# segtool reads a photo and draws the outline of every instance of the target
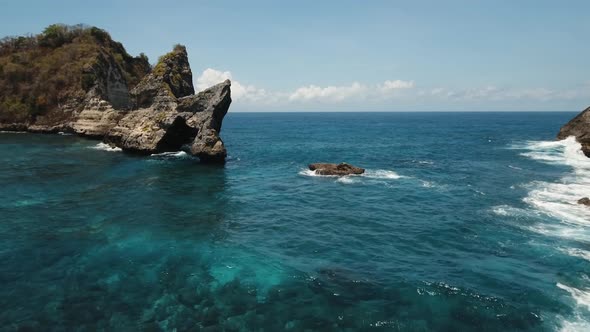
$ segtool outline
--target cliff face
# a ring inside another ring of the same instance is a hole
[[[195,95],[186,47],[178,45],[169,53],[161,57],[152,70],[145,56],[130,57],[121,44],[113,41],[107,33],[100,29],[78,26],[72,27],[56,25],[49,27],[39,36],[5,38],[0,43],[0,130],[24,130],[43,133],[68,132],[99,139],[128,151],[147,154],[178,150],[189,144],[191,152],[205,162],[225,162],[226,151],[219,134],[222,122],[231,102],[229,81],[221,83]]]
[[[562,127],[557,137],[559,139],[564,139],[570,136],[575,136],[577,141],[581,143],[582,147],[582,150],[586,156],[590,157],[590,106]]]

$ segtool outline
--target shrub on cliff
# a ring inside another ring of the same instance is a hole
[[[41,34],[27,36],[7,37],[0,40],[0,121],[9,121],[18,122],[31,120],[40,115],[47,115],[53,112],[59,112],[62,105],[82,100],[88,90],[92,88],[100,75],[104,75],[106,63],[116,65],[130,88],[136,85],[151,69],[146,56],[133,57],[128,54],[121,43],[115,42],[106,31],[98,28],[81,25],[70,26],[59,24],[53,24],[44,29]]]

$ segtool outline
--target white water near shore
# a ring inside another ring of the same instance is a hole
[[[122,149],[117,147],[113,147],[108,144],[102,142],[90,147],[91,149],[102,150],[102,151],[117,152],[122,151]]]
[[[590,208],[577,203],[579,199],[590,196],[590,159],[585,156],[581,150],[581,145],[572,137],[559,141],[530,141],[520,145],[511,146],[515,149],[524,150],[520,155],[545,163],[571,167],[571,171],[556,182],[535,181],[526,185],[530,190],[523,200],[533,209],[529,212],[505,206],[495,207],[493,211],[499,215],[504,215],[517,213],[541,213],[552,217],[558,223],[548,223],[540,222],[530,227],[530,230],[549,236],[556,236],[586,243],[590,238]],[[562,331],[580,331],[590,329],[590,322],[584,319],[580,313],[590,310],[590,283],[586,281],[586,287],[575,287],[561,283],[557,283],[557,287],[570,294],[576,303],[579,312],[575,320],[564,321],[562,325]],[[572,256],[590,261],[590,252],[579,248],[559,248],[560,251]]]
[[[358,175],[338,176],[334,175],[322,175],[318,174],[314,171],[308,169],[304,169],[299,172],[299,175],[314,177],[334,178],[336,182],[344,184],[352,184],[357,183],[363,179],[395,180],[399,179],[404,177],[393,171],[389,170],[366,170],[365,173]]]

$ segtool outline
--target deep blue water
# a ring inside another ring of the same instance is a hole
[[[142,157],[97,148],[97,142],[71,136],[0,133],[0,330],[81,331],[189,331],[198,330],[255,331],[309,330],[320,331],[545,331],[589,329],[590,299],[590,210],[574,203],[584,193],[590,194],[590,159],[581,159],[574,141],[552,142],[557,132],[575,113],[274,113],[228,114],[222,133],[231,157],[225,166],[205,166],[182,153]],[[348,162],[368,169],[365,176],[339,178],[314,176],[305,170],[308,162]]]

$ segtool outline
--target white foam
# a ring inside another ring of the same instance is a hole
[[[573,297],[579,307],[586,307],[589,311],[590,309],[590,291],[589,289],[585,289],[583,290],[572,287],[570,287],[560,283],[557,283],[557,287],[566,291]]]
[[[149,156],[154,157],[173,158],[185,158],[190,156],[184,151],[175,151],[173,152],[165,152],[156,154],[152,154]]]
[[[307,169],[303,169],[297,174],[305,176],[318,177],[337,178],[337,182],[348,183],[354,183],[350,181],[355,181],[356,178],[383,179],[388,180],[394,180],[399,179],[404,177],[393,171],[387,170],[366,170],[365,173],[357,175],[340,176],[336,175],[321,175],[314,171]]]
[[[361,176],[369,178],[378,179],[399,179],[403,177],[396,173],[396,172],[388,170],[366,170],[366,172],[361,175]]]
[[[102,142],[100,143],[99,143],[94,146],[90,147],[92,149],[107,151],[111,152],[115,152],[122,151],[122,149],[117,147],[113,147],[108,144]]]
[[[590,289],[580,289],[568,286],[561,283],[557,283],[556,286],[561,289],[569,293],[571,297],[575,300],[578,308],[585,308],[585,310],[590,310]],[[561,332],[567,332],[590,331],[590,322],[584,316],[582,313],[583,311],[576,310],[576,315],[574,319],[566,320],[562,321]]]
[[[590,331],[590,322],[584,320],[582,317],[578,316],[575,321],[564,321],[562,324],[560,331],[563,332],[583,332]]]
[[[525,217],[530,218],[540,217],[542,214],[538,211],[535,210],[518,208],[507,205],[501,205],[492,207],[491,211],[495,214],[499,216],[505,216],[521,218]]]
[[[520,154],[529,158],[550,164],[570,166],[573,171],[555,183],[538,181],[529,184],[531,190],[524,201],[534,208],[555,218],[566,224],[573,224],[577,226],[590,226],[590,208],[576,203],[580,198],[590,196],[590,159],[585,156],[581,150],[581,145],[577,143],[574,137],[570,137],[564,140],[556,141],[528,142],[520,147],[530,151]]]
[[[510,148],[516,149],[527,150],[519,155],[548,164],[572,167],[571,171],[556,182],[535,181],[527,185],[530,191],[523,200],[534,210],[557,219],[560,222],[541,222],[525,227],[535,232],[549,236],[555,236],[582,241],[589,241],[590,234],[590,208],[576,203],[580,198],[590,196],[590,159],[585,156],[581,150],[581,146],[572,136],[560,141],[529,141],[519,145],[514,145]],[[558,283],[557,287],[569,293],[576,302],[578,308],[575,313],[575,318],[562,321],[561,331],[590,331],[590,322],[581,315],[582,311],[590,310],[590,289],[580,289]],[[559,250],[572,256],[590,260],[590,252],[577,248],[556,248]],[[500,215],[509,211],[500,209],[494,211]]]
[[[347,184],[352,184],[357,182],[358,181],[349,176],[342,176],[344,177],[339,177],[336,181],[340,183]]]
[[[561,251],[571,256],[576,257],[582,258],[586,260],[590,261],[590,251],[585,250],[577,248],[560,248],[560,252]]]
[[[436,187],[436,184],[435,183],[431,181],[421,180],[422,186],[426,188],[432,188]]]

